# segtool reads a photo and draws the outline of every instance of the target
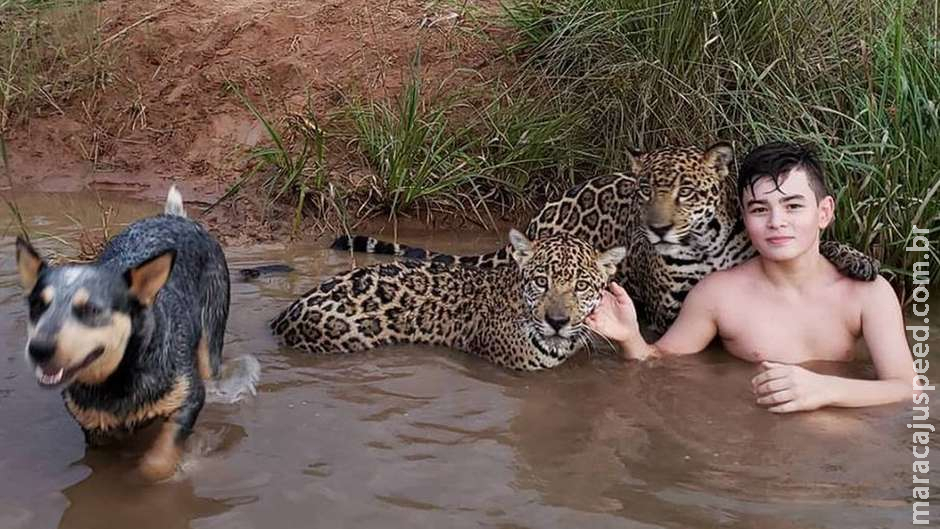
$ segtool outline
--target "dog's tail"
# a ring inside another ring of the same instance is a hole
[[[187,216],[183,204],[183,200],[181,195],[174,185],[172,185],[168,193],[164,213],[167,215],[172,215],[186,218]]]

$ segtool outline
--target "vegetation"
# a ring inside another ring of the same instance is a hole
[[[6,132],[8,128],[31,113],[48,110],[61,111],[61,105],[77,93],[94,89],[106,82],[112,56],[104,42],[100,40],[98,13],[95,0],[0,0],[0,133]]]

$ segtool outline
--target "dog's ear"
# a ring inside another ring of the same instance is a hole
[[[176,254],[175,250],[169,250],[125,272],[125,278],[129,286],[130,291],[143,306],[151,306],[158,292],[164,285],[168,279],[174,263]]]
[[[18,236],[16,242],[16,262],[22,286],[26,292],[31,292],[37,281],[39,273],[47,266],[46,262],[42,259],[30,243],[23,238]]]

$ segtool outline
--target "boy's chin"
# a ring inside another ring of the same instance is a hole
[[[806,254],[809,248],[799,246],[793,243],[782,247],[769,247],[759,248],[759,252],[762,258],[768,261],[779,263],[795,260]]]

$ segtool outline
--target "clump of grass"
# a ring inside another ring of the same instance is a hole
[[[358,148],[378,176],[377,187],[385,208],[390,215],[397,215],[410,210],[420,204],[450,202],[451,206],[459,207],[464,188],[473,186],[476,163],[469,151],[471,144],[468,138],[455,133],[448,119],[448,112],[454,108],[450,103],[430,104],[422,96],[422,82],[419,75],[414,74],[396,103],[375,101],[351,106],[350,113],[355,130]]]
[[[106,81],[112,54],[101,46],[97,1],[91,0],[0,0],[0,131],[5,131],[12,125],[39,110],[51,108],[60,111],[63,103],[79,92],[93,89]]]
[[[454,212],[485,225],[494,224],[491,212],[494,208],[511,210],[516,202],[529,203],[534,194],[543,198],[547,187],[564,187],[572,183],[573,146],[570,142],[578,136],[571,131],[583,125],[575,116],[555,112],[524,94],[514,95],[504,89],[483,93],[442,88],[434,95],[425,94],[420,69],[416,66],[396,102],[373,101],[350,108],[356,144],[377,177],[376,190],[388,214],[395,215],[421,208]],[[497,80],[489,86],[502,86]]]
[[[716,139],[734,140],[740,152],[771,139],[788,139],[813,144],[821,151],[839,203],[832,235],[880,259],[901,284],[915,256],[904,250],[912,225],[930,228],[933,241],[940,239],[940,183],[940,37],[938,1],[880,0],[866,2],[719,0],[680,2],[660,0],[518,0],[506,6],[506,22],[516,30],[517,40],[510,50],[523,60],[523,79],[540,79],[547,87],[540,95],[561,114],[580,114],[589,127],[572,132],[584,136],[573,140],[607,167],[622,168],[627,147],[649,148],[670,144],[704,145]],[[931,266],[931,283],[940,283],[940,267]]]
[[[282,123],[276,123],[268,118],[236,87],[230,84],[228,88],[237,95],[243,104],[263,127],[270,143],[266,145],[250,149],[247,160],[247,170],[227,191],[218,201],[206,208],[206,212],[239,192],[244,185],[258,176],[262,178],[260,185],[267,195],[269,204],[281,200],[291,200],[294,212],[291,231],[296,234],[304,218],[304,209],[312,197],[325,198],[334,192],[328,179],[329,169],[326,157],[326,135],[320,126],[314,113],[310,111],[288,115]],[[320,204],[321,210],[326,208],[324,204]]]

